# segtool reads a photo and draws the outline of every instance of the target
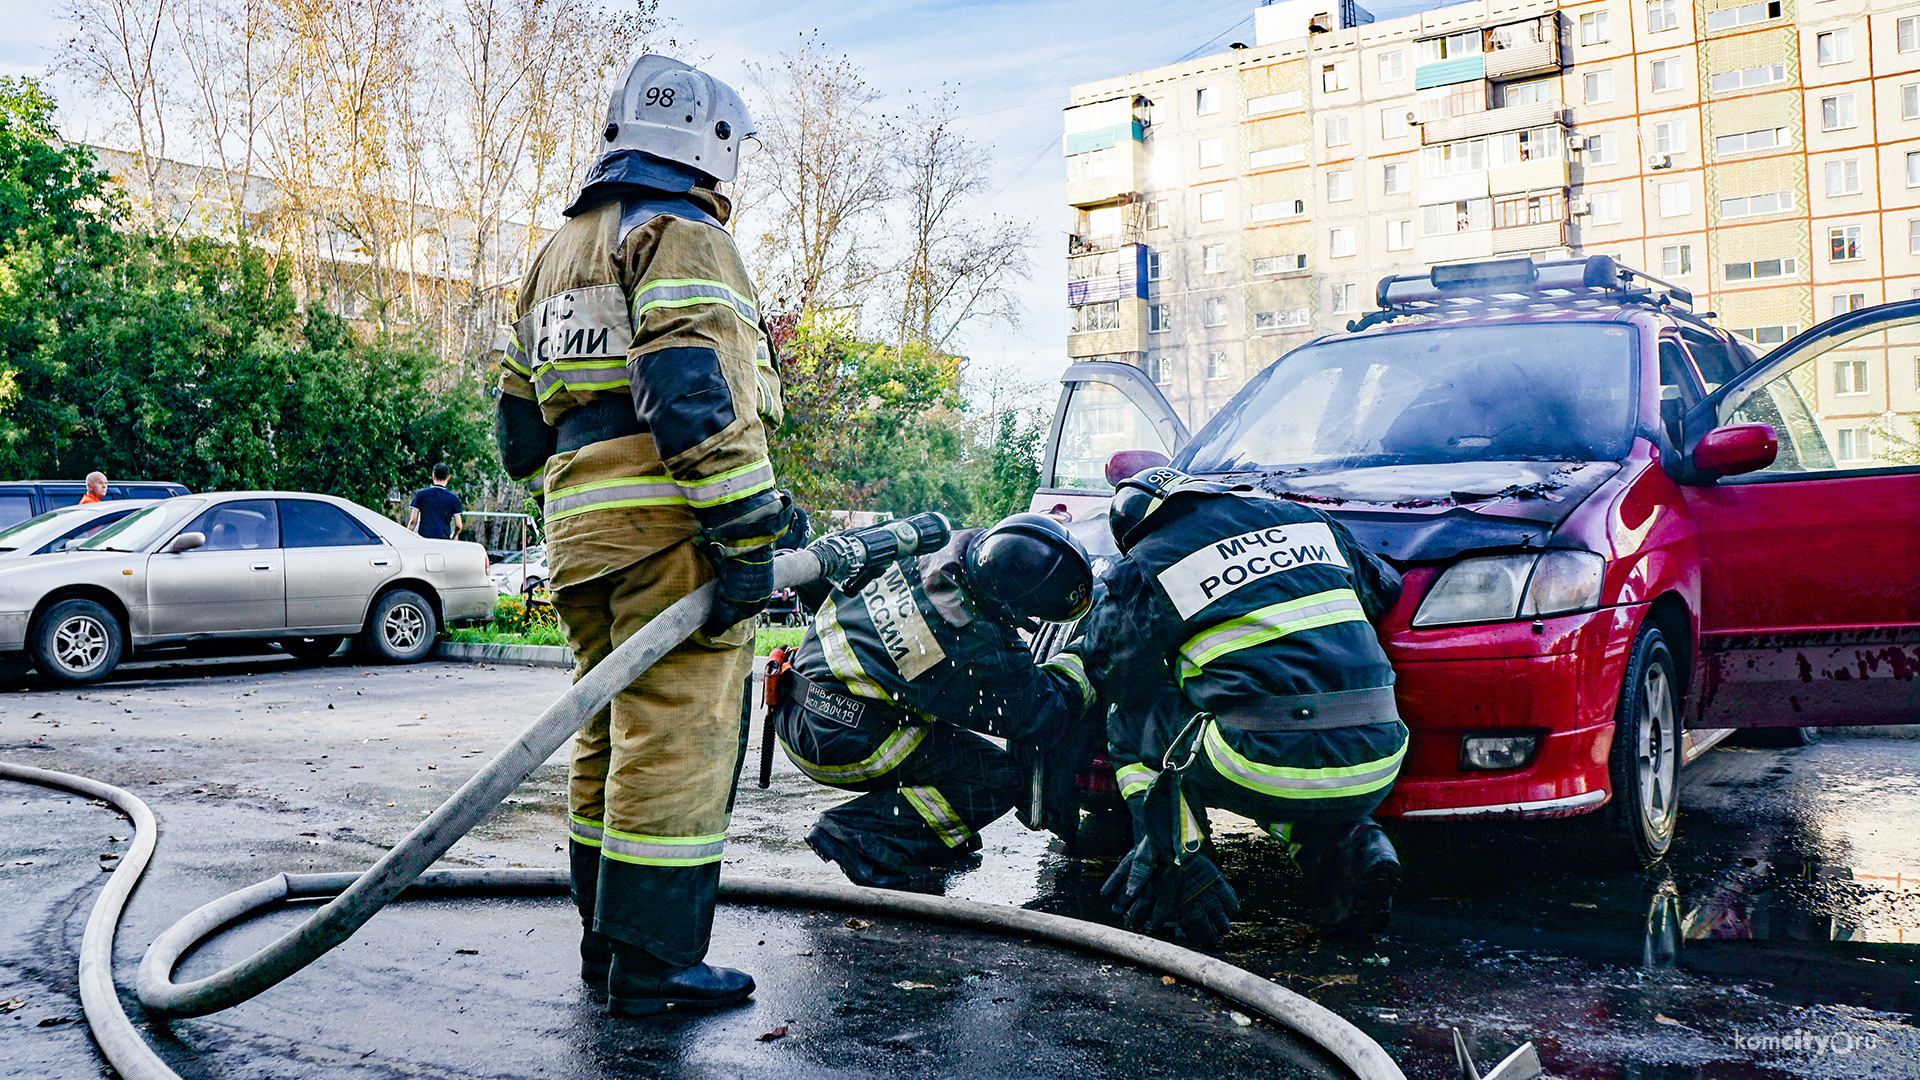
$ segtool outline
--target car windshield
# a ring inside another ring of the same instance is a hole
[[[85,541],[72,550],[140,551],[144,549],[166,531],[203,505],[201,500],[175,498],[135,512]]]
[[[1619,460],[1631,446],[1634,330],[1618,324],[1533,323],[1492,326],[1460,326],[1336,339],[1303,347],[1262,372],[1193,440],[1177,464],[1194,473],[1242,472],[1286,467],[1341,468],[1503,460]]]
[[[94,511],[89,507],[61,507],[0,531],[0,551],[9,551],[24,547],[36,547],[57,535],[68,526],[79,521],[81,517]]]

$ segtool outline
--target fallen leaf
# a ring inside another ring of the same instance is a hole
[[[850,918],[845,921],[844,926],[849,929],[865,929],[870,927],[874,924],[869,920],[854,918]]]
[[[800,956],[810,956],[814,955],[814,950],[804,950],[806,951],[799,952],[793,955]]]
[[[769,1042],[786,1037],[789,1031],[789,1026],[784,1023],[758,1036],[758,1041]]]
[[[937,989],[937,985],[903,980],[892,984],[895,988],[908,991],[931,989]]]
[[[1570,906],[1586,909],[1597,910],[1598,904],[1579,902],[1572,902]]]
[[[1229,1013],[1232,1021],[1236,1026],[1246,1027],[1251,1025],[1252,1021],[1250,1017],[1237,1011],[1234,1011]]]
[[[0,1012],[13,1012],[25,1006],[25,999],[19,996],[15,996],[5,1001],[0,1001]]]
[[[25,866],[34,864],[34,860],[16,860],[15,865]]]
[[[394,807],[397,803],[390,801],[385,804],[388,807]]]
[[[1160,982],[1164,985],[1171,986],[1176,985],[1177,979],[1170,975],[1165,975],[1161,977]]]
[[[62,1016],[60,1017],[50,1017],[39,1021],[36,1026],[44,1028],[56,1026],[75,1022],[76,1018],[69,1016]]]
[[[1358,974],[1339,974],[1328,976],[1320,980],[1319,986],[1346,985],[1356,985],[1359,980]]]
[[[1664,1025],[1677,1027],[1689,1030],[1693,1030],[1689,1025],[1660,1013],[1656,1013],[1654,1018],[1656,1022]]]
[[[465,955],[478,955],[478,950],[469,948],[455,949],[456,954]]]

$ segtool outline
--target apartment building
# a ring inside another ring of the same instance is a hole
[[[1069,248],[1070,357],[1131,362],[1150,372],[1191,427],[1203,423],[1253,374],[1290,349],[1369,310],[1378,278],[1443,263],[1525,254],[1546,259],[1608,254],[1693,291],[1701,309],[1765,348],[1850,308],[1920,296],[1920,5],[1885,0],[1480,0],[1379,22],[1346,0],[1284,0],[1256,11],[1256,41],[1204,59],[1074,87],[1065,113],[1066,193],[1075,218]],[[1920,415],[1920,349],[1882,344],[1831,360],[1819,381],[1817,410],[1838,458],[1868,463],[1901,452],[1885,436]]]

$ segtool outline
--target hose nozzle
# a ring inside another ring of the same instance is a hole
[[[896,559],[936,550],[948,542],[952,532],[950,522],[939,512],[926,512],[869,527],[832,533],[814,542],[807,548],[819,558],[825,578],[846,594],[856,593],[876,578]]]

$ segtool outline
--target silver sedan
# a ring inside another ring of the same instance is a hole
[[[488,619],[496,598],[483,547],[467,542],[425,539],[344,498],[289,492],[234,492],[177,497],[137,511],[63,552],[0,562],[0,655],[26,659],[46,677],[61,684],[99,681],[137,647],[223,638],[267,639],[299,657],[329,656],[347,635],[359,635],[367,652],[390,663],[418,661],[432,650],[440,626]]]

